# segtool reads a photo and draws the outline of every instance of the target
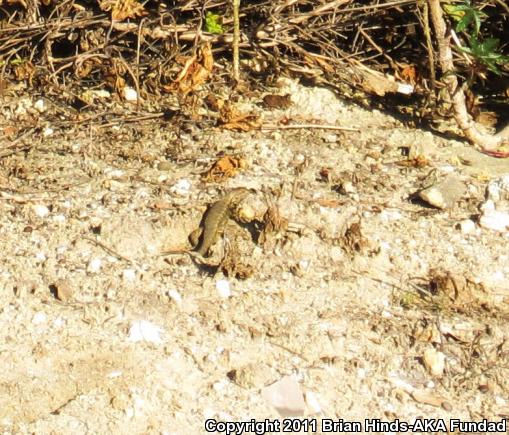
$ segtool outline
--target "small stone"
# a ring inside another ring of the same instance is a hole
[[[50,211],[49,212],[49,208],[44,205],[37,204],[33,206],[33,208],[35,215],[41,218],[43,218],[49,215]]]
[[[304,415],[304,413],[306,406],[301,388],[298,382],[292,376],[287,376],[262,390],[262,396],[270,405],[274,407],[283,418],[298,417]]]
[[[42,252],[37,252],[35,256],[35,258],[38,263],[42,263],[46,261],[47,260],[47,256]]]
[[[53,135],[54,131],[51,127],[48,127],[44,128],[42,133],[44,137],[48,137]]]
[[[305,395],[305,399],[309,413],[310,415],[322,413],[322,409],[316,396],[313,392],[306,392]]]
[[[445,369],[445,355],[441,352],[438,351],[433,348],[429,348],[424,352],[423,359],[424,364],[426,368],[430,374],[437,377],[441,377]]]
[[[46,106],[44,100],[42,99],[40,99],[36,101],[33,106],[38,112],[42,113],[46,110]]]
[[[342,183],[339,189],[339,192],[344,195],[350,195],[356,193],[356,189],[352,182],[348,181],[346,181]]]
[[[47,318],[46,314],[43,312],[39,312],[35,313],[32,319],[32,323],[36,325],[38,325],[46,322]]]
[[[70,284],[67,280],[61,279],[56,281],[53,285],[55,293],[55,297],[59,300],[63,302],[66,302],[73,298],[73,293],[74,293],[72,288]]]
[[[326,143],[337,143],[339,139],[338,135],[333,133],[326,133],[322,135],[322,140]]]
[[[480,206],[480,210],[483,211],[491,211],[496,209],[495,204],[493,200],[489,199],[488,199]]]
[[[130,282],[134,282],[136,278],[136,272],[134,269],[128,268],[130,269],[124,269],[123,274],[122,273],[124,281]]]
[[[441,209],[446,209],[446,203],[441,191],[436,188],[432,187],[433,188],[428,188],[424,190],[419,193],[419,197],[426,202],[434,207]]]
[[[441,209],[446,209],[450,208],[458,202],[464,194],[466,190],[466,186],[459,178],[456,174],[449,174],[443,181],[422,190],[418,192],[418,195],[421,199],[434,207]]]
[[[222,298],[227,298],[231,297],[231,292],[230,285],[229,281],[225,280],[218,280],[216,283],[216,288],[218,295]]]
[[[128,340],[134,342],[144,341],[156,344],[162,343],[162,340],[160,336],[161,330],[158,326],[149,321],[143,320],[133,322],[129,330]]]
[[[137,97],[138,98],[136,90],[130,87],[125,87],[123,90],[124,98],[126,101],[130,101],[132,102],[137,101]]]
[[[463,234],[470,234],[474,232],[475,230],[475,224],[472,220],[468,219],[459,222],[457,225]]]
[[[495,210],[491,210],[487,209],[489,210],[484,210],[482,215],[480,218],[479,223],[481,227],[492,230],[502,232],[509,230],[509,215],[508,213]]]
[[[171,289],[173,290],[169,290],[167,293],[170,299],[172,300],[179,306],[181,305],[183,300],[181,295],[180,294],[177,290]]]
[[[102,260],[99,258],[93,258],[89,263],[87,269],[88,272],[91,273],[95,273],[99,272],[102,266]]]
[[[180,196],[188,196],[190,192],[191,184],[191,182],[187,179],[180,179],[177,183],[173,185],[170,189],[171,192],[176,194]]]

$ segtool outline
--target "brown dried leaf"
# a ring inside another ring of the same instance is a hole
[[[148,15],[144,8],[144,6],[135,0],[103,0],[99,2],[99,7],[104,11],[111,11],[111,16],[113,20],[118,21],[122,21],[128,18],[135,18],[141,16]]]
[[[193,91],[207,81],[213,70],[214,61],[210,44],[206,42],[198,51],[197,55],[189,57],[178,58],[178,61],[183,64],[183,67],[171,86],[164,86],[163,89],[170,92],[177,89],[185,95]]]
[[[226,129],[232,130],[249,131],[258,128],[261,124],[260,120],[258,115],[250,113],[241,113],[234,107],[229,104],[225,104],[220,112],[219,119],[219,124]]]
[[[408,82],[414,85],[417,83],[417,73],[416,69],[414,65],[406,65],[402,70],[400,74],[402,79],[406,82]]]
[[[221,182],[228,178],[235,176],[239,171],[247,167],[247,163],[245,159],[241,157],[236,157],[227,155],[222,157],[214,163],[210,169],[202,175],[202,180],[209,182]]]
[[[14,72],[16,79],[20,81],[23,80],[27,80],[31,83],[33,76],[35,73],[35,68],[33,64],[29,61],[25,61],[14,67]]]

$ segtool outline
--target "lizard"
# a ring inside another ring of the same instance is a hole
[[[177,254],[188,254],[194,259],[202,260],[207,256],[210,249],[217,241],[221,235],[228,221],[232,217],[232,213],[235,209],[253,190],[244,188],[234,188],[219,200],[215,202],[209,207],[204,216],[200,226],[202,230],[199,242],[193,249],[189,250],[164,251],[159,254],[162,256]]]

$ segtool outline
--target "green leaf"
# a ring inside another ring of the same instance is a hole
[[[221,16],[220,16],[209,11],[206,13],[205,22],[205,30],[210,33],[217,34],[221,34],[225,32],[221,23]]]

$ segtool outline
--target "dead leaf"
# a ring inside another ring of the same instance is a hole
[[[239,171],[247,167],[247,163],[245,159],[241,157],[227,155],[222,157],[214,163],[210,169],[202,175],[202,179],[207,182],[221,182],[228,178],[235,176]]]
[[[402,79],[407,82],[412,83],[410,84],[415,85],[417,82],[417,73],[416,69],[414,65],[407,65],[402,68],[400,75]]]
[[[147,15],[147,13],[142,4],[135,0],[103,0],[99,2],[99,6],[101,10],[106,11],[111,11],[112,20],[118,21],[122,21],[128,18],[134,18]]]
[[[185,95],[195,90],[208,80],[213,70],[214,63],[211,46],[208,42],[200,48],[195,56],[186,57],[182,57],[177,60],[184,65],[182,69],[174,81],[172,85],[163,87],[163,89],[170,92],[177,89]]]
[[[219,125],[226,129],[232,130],[249,131],[260,127],[261,123],[258,115],[251,113],[240,113],[236,108],[229,104],[225,104],[220,112],[219,119]]]
[[[29,61],[24,61],[14,67],[14,72],[16,79],[20,81],[23,80],[27,80],[30,84],[35,73],[35,68],[33,64]]]

